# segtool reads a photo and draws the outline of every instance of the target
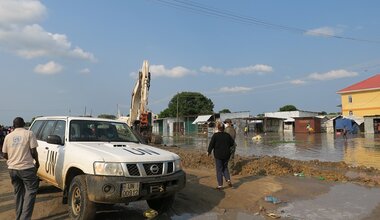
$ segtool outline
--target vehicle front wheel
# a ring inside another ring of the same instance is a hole
[[[85,177],[84,175],[79,175],[75,177],[74,178],[70,185],[68,199],[69,212],[69,216],[73,219],[80,220],[87,220],[94,219],[96,212],[96,204],[88,199],[87,191],[87,187]]]
[[[175,198],[175,194],[171,195],[170,196],[153,199],[147,200],[147,203],[150,208],[155,210],[159,212],[160,214],[169,210],[172,206],[174,202]]]

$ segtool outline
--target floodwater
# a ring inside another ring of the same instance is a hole
[[[299,219],[322,220],[326,219],[343,220],[365,219],[377,208],[380,202],[380,188],[368,188],[363,186],[359,186],[351,183],[346,184],[339,184],[331,187],[328,193],[320,195],[313,199],[309,200],[299,200],[288,204],[284,207],[279,208],[279,212],[284,213],[280,216],[290,219]]]
[[[372,167],[380,169],[380,134],[370,135],[359,134],[357,135],[349,134],[346,139],[338,135],[322,133],[308,134],[298,134],[288,133],[280,134],[276,133],[260,134],[261,139],[251,139],[254,135],[251,133],[246,136],[238,134],[236,139],[237,147],[237,154],[244,156],[250,156],[255,155],[260,156],[264,155],[285,157],[290,159],[305,160],[314,160],[338,162],[343,161],[353,166],[361,166]],[[193,148],[206,151],[209,141],[208,137],[196,135],[188,136],[169,137],[164,137],[163,140],[165,145],[175,145],[179,147],[184,147]]]

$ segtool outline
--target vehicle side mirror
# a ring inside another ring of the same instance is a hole
[[[48,135],[47,139],[47,143],[52,144],[63,145],[62,139],[57,135]]]

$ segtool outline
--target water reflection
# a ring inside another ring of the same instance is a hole
[[[380,141],[378,137],[370,136],[366,136],[368,137],[364,137],[348,139],[344,144],[345,149],[344,156],[344,161],[355,166],[371,166],[380,169]]]
[[[306,160],[334,161],[335,162],[342,161],[355,166],[361,166],[374,167],[380,169],[380,134],[370,135],[349,135],[346,140],[342,137],[324,133],[309,134],[297,133],[298,134],[288,133],[281,134],[273,133],[266,134],[261,134],[261,139],[252,139],[253,134],[247,137],[243,135],[238,134],[236,139],[237,145],[237,154],[244,156],[259,155],[265,155],[286,157],[291,159]],[[164,144],[169,145],[176,145],[179,147],[188,147],[206,151],[210,139],[205,136],[193,135],[185,136],[169,137],[163,137]]]
[[[282,216],[288,219],[312,219],[316,220],[331,219],[341,220],[354,219],[373,219],[368,216],[377,208],[380,201],[379,192],[380,194],[380,189],[374,188],[369,188],[352,184],[342,184],[333,186],[329,192],[325,194],[319,195],[312,199],[297,201],[286,204],[286,207],[281,207],[278,211],[283,212]]]

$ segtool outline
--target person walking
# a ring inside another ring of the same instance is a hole
[[[342,131],[343,135],[343,137],[346,141],[347,139],[347,129],[345,125]]]
[[[244,136],[248,136],[248,129],[249,131],[248,126],[247,124],[244,128]]]
[[[223,176],[229,187],[233,187],[232,186],[231,180],[228,168],[228,162],[231,155],[231,149],[234,144],[234,140],[232,138],[228,133],[224,132],[224,126],[222,122],[217,122],[217,127],[218,131],[212,135],[208,148],[207,155],[209,156],[213,150],[215,160],[216,174],[218,184],[219,185],[215,188],[219,190],[223,189]]]
[[[234,161],[234,157],[236,149],[236,145],[237,146],[235,141],[236,137],[236,132],[233,126],[232,121],[231,119],[227,119],[224,121],[225,125],[225,132],[229,134],[232,138],[234,140],[234,144],[231,148],[231,155],[228,164],[228,168],[231,175],[235,175],[236,171],[234,169],[235,164]]]
[[[29,131],[24,128],[25,123],[22,117],[16,117],[13,122],[14,130],[5,137],[2,150],[4,158],[6,159],[12,184],[13,184],[16,203],[16,220],[30,220],[33,212],[37,192],[39,185],[39,181],[37,175],[37,170],[39,166],[38,154],[36,148],[38,145],[36,138],[32,131]]]

